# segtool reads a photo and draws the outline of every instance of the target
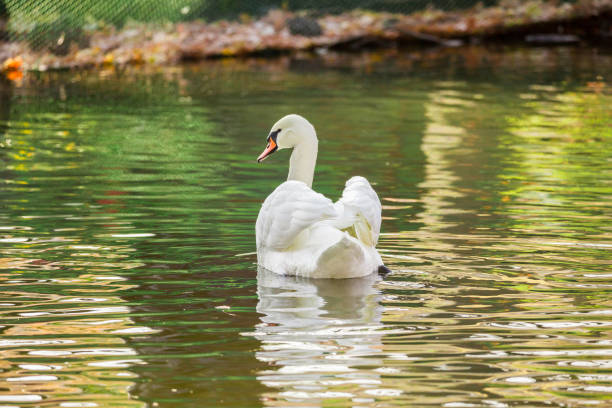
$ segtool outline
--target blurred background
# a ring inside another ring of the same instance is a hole
[[[507,12],[495,17],[514,21],[504,21],[502,25],[520,25],[529,22],[561,21],[578,17],[603,15],[606,27],[595,27],[609,34],[610,6],[608,1],[579,0],[529,1],[507,0],[348,0],[335,1],[331,0],[316,1],[310,0],[269,0],[253,2],[244,2],[232,0],[156,0],[152,1],[140,0],[125,2],[118,0],[95,1],[91,0],[76,1],[70,0],[1,0],[0,5],[0,16],[5,38],[25,40],[34,48],[53,47],[59,38],[67,47],[72,40],[82,45],[91,33],[109,26],[121,28],[128,22],[155,23],[173,23],[195,21],[215,22],[223,19],[247,21],[260,18],[274,10],[283,10],[289,12],[299,12],[303,15],[316,18],[321,16],[345,13],[357,10],[401,14],[405,15],[425,10],[446,12],[471,10],[471,18],[492,18],[478,14],[484,8],[499,7]],[[549,8],[557,11],[554,16],[546,15]],[[563,30],[552,29],[553,33],[562,34]],[[602,24],[599,20],[590,24]]]
[[[102,21],[120,26],[130,19],[141,21],[165,21],[174,22],[201,19],[208,21],[223,19],[235,19],[243,15],[260,17],[274,9],[285,9],[293,11],[307,10],[321,14],[326,13],[339,13],[358,9],[399,13],[409,13],[428,8],[434,8],[442,10],[467,9],[476,5],[489,6],[496,4],[499,0],[359,0],[324,0],[320,1],[310,0],[266,0],[254,2],[247,2],[235,0],[155,0],[151,1],[137,0],[128,3],[117,0],[98,1],[88,0],[81,1],[65,0],[54,1],[48,0],[31,1],[23,0],[1,0],[0,11],[5,16],[9,14],[24,21],[40,25],[54,23],[58,25],[76,26],[83,25],[87,20]]]

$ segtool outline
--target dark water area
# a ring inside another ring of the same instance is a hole
[[[484,49],[473,47],[414,54],[387,52],[219,61],[171,68],[29,74],[18,86],[0,83],[0,350],[0,407],[561,407],[610,406],[612,399],[612,52],[592,47]],[[262,164],[255,163],[273,123],[287,113],[301,113],[316,126],[320,142],[314,189],[336,200],[349,176],[363,175],[373,183],[384,206],[379,249],[392,275],[340,281],[296,279],[257,270],[254,225],[262,201],[286,177],[289,153],[280,152]]]

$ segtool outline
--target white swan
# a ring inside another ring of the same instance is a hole
[[[278,149],[293,148],[288,179],[277,187],[265,200],[259,213],[256,224],[257,257],[259,265],[275,273],[315,278],[349,278],[362,277],[377,271],[384,273],[389,271],[384,265],[376,248],[381,224],[381,204],[377,195],[365,178],[357,176],[347,180],[342,196],[336,203],[311,189],[318,148],[318,140],[313,126],[302,116],[291,114],[282,118],[273,126],[267,139],[269,145],[257,159],[259,163]]]

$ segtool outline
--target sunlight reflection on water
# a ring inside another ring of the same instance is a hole
[[[610,297],[612,167],[609,56],[594,49],[567,48],[494,51],[472,46],[461,50],[442,50],[418,56],[391,51],[353,56],[332,53],[324,60],[306,56],[273,60],[221,61],[149,72],[49,73],[27,77],[21,89],[0,84],[4,104],[0,110],[0,189],[3,199],[0,216],[1,403],[16,406],[80,407],[323,406],[566,407],[605,406],[610,397],[612,303]],[[278,276],[256,268],[253,225],[262,200],[286,176],[286,154],[259,166],[254,162],[271,123],[290,110],[302,113],[316,125],[321,140],[315,188],[335,199],[348,175],[363,174],[373,182],[385,209],[379,249],[392,274],[383,280],[375,276],[347,281],[314,281]]]

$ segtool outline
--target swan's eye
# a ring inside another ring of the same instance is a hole
[[[269,141],[271,139],[276,143],[277,138],[279,133],[280,133],[282,129],[279,129],[270,133],[267,139]]]

